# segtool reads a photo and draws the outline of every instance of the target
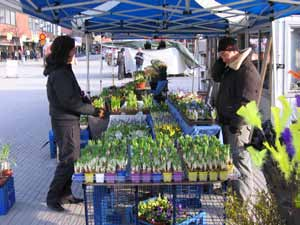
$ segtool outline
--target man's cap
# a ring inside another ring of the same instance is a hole
[[[224,37],[226,38],[222,38],[219,42],[218,48],[218,52],[225,51],[237,51],[239,50],[237,45],[237,41],[233,38],[229,37]]]

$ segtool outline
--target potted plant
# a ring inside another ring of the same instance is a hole
[[[124,139],[118,140],[116,141],[115,158],[116,158],[117,168],[117,174],[116,172],[117,177],[116,177],[118,182],[125,182],[126,180],[126,174],[127,176],[126,170],[128,157],[127,156],[127,142],[126,138],[122,138]]]
[[[135,138],[132,140],[131,157],[131,162],[130,160],[131,166],[131,174],[130,178],[133,183],[139,183],[141,179],[140,169],[142,164],[141,157],[140,145],[139,144],[140,138]]]
[[[118,96],[112,96],[111,99],[111,113],[114,114],[120,114],[121,102],[121,98]]]
[[[171,182],[172,180],[172,166],[174,155],[177,155],[173,140],[167,135],[165,134],[159,134],[161,135],[157,135],[157,139],[156,140],[158,144],[158,148],[160,149],[160,153],[161,163],[163,166],[162,170],[163,180],[165,182]]]
[[[104,157],[100,157],[102,158],[98,158],[97,163],[95,167],[95,177],[96,183],[104,183],[105,168],[106,164],[106,158]]]
[[[146,182],[144,183],[150,182],[152,177],[151,170],[152,163],[151,152],[152,149],[155,148],[155,143],[151,137],[143,137],[139,139],[140,147],[141,166],[141,176],[142,182]]]
[[[88,117],[85,115],[81,115],[80,118],[80,129],[82,130],[87,129],[88,125]]]
[[[185,136],[181,136],[179,139],[179,146],[182,153],[182,156],[184,161],[187,168],[188,174],[188,180],[191,181],[197,181],[198,177],[197,167],[198,167],[197,163],[198,161],[197,156],[194,151],[193,144],[193,139],[191,136],[187,135]]]
[[[108,152],[107,157],[108,155],[108,160],[106,164],[106,172],[104,176],[105,182],[108,183],[115,183],[116,177],[116,167],[117,163],[115,158],[110,155],[110,152]]]
[[[13,161],[9,159],[10,151],[10,146],[7,144],[2,146],[0,154],[0,176],[12,176],[13,172],[11,168],[11,163],[13,163]]]
[[[152,150],[152,173],[151,178],[153,182],[161,182],[163,177],[162,176],[162,172],[165,168],[165,166],[163,162],[162,164],[161,151],[160,146],[162,146],[162,139],[158,137],[157,136],[157,140],[153,143]]]
[[[161,197],[160,194],[157,198],[153,198],[139,203],[138,208],[138,215],[139,219],[143,221],[143,220],[150,224],[157,225],[170,225],[172,220],[172,206],[171,202],[166,198],[168,197]]]
[[[153,99],[152,95],[144,95],[143,97],[142,95],[143,107],[143,113],[145,114],[149,114],[150,111],[153,105]]]
[[[146,81],[147,81],[145,77],[144,71],[139,71],[135,73],[135,82],[134,80],[136,88],[137,89],[145,89],[146,85]]]
[[[221,147],[220,164],[219,179],[222,181],[227,180],[228,178],[229,173],[232,173],[233,167],[232,161],[230,153],[230,145],[222,145]]]
[[[104,118],[105,114],[105,102],[103,98],[101,97],[98,98],[94,100],[93,99],[92,105],[97,109],[99,109],[99,116],[100,118]]]
[[[132,90],[128,95],[126,101],[126,113],[129,114],[133,114],[131,113],[135,114],[137,112],[138,108],[137,98],[135,94],[134,94]]]

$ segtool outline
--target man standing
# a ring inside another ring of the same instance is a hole
[[[217,98],[216,105],[218,116],[218,120],[221,125],[224,136],[224,142],[231,145],[233,157],[233,163],[241,173],[241,178],[236,182],[234,182],[234,188],[238,195],[244,200],[252,194],[254,190],[253,183],[253,170],[250,155],[244,148],[244,144],[249,143],[250,133],[251,127],[246,124],[241,117],[236,114],[237,110],[242,106],[253,100],[257,101],[261,84],[260,76],[254,65],[251,61],[251,48],[239,51],[236,41],[233,38],[227,37],[219,41],[218,51],[220,57],[215,64],[212,70],[212,76],[215,82],[219,82],[220,86]]]
[[[125,58],[124,54],[125,50],[126,49],[122,48],[121,49],[118,53],[117,59],[118,71],[118,79],[120,80],[124,78],[125,76]]]
[[[138,51],[135,56],[136,64],[136,71],[141,71],[142,69],[143,64],[144,60],[143,53],[141,50],[141,48],[138,48]]]

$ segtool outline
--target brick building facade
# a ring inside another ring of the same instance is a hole
[[[0,59],[7,58],[15,58],[16,52],[19,52],[23,54],[28,50],[34,54],[31,56],[41,56],[42,52],[42,47],[39,42],[39,35],[42,33],[46,34],[47,38],[47,42],[51,42],[55,36],[60,35],[63,33],[70,34],[71,32],[70,30],[62,28],[56,25],[28,15],[20,12],[15,9],[3,6],[0,3]]]

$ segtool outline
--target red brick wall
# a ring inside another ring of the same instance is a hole
[[[17,12],[16,15],[16,23],[18,35],[18,37],[22,37],[20,36],[24,35],[28,38],[31,38],[31,32],[29,26],[29,17],[28,15]]]

